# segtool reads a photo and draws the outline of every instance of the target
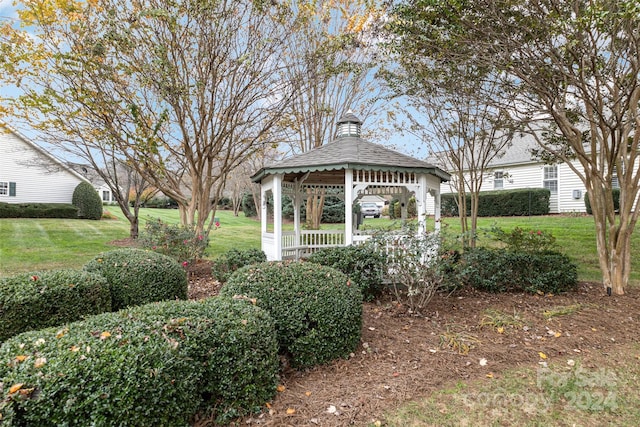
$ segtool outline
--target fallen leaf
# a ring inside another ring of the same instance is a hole
[[[74,345],[74,347],[73,345],[70,349],[70,351],[75,352],[79,351],[79,347]]]
[[[111,336],[110,332],[106,331],[100,334],[100,338],[101,340],[105,340],[107,338]]]
[[[47,361],[47,359],[43,357],[39,357],[41,358],[37,358],[34,363],[34,368],[39,368],[45,365]]]
[[[15,384],[9,389],[9,393],[12,394],[16,392],[22,388],[23,384],[24,383],[16,383],[18,384]]]
[[[307,391],[306,393],[305,391],[305,395],[308,397],[311,396],[312,392],[311,391]]]
[[[538,353],[540,358],[543,359],[547,359],[547,355],[545,353],[541,352]]]
[[[560,337],[562,335],[561,332],[557,332],[553,335],[557,338]]]
[[[277,392],[282,392],[287,388],[283,385],[278,385],[276,389]]]
[[[336,413],[337,409],[334,405],[330,405],[327,410],[328,413],[332,414]]]
[[[503,334],[504,332],[504,327],[499,327],[498,326],[497,331],[499,334]]]
[[[295,414],[296,410],[293,408],[288,408],[286,411],[287,414],[290,415]]]
[[[266,408],[271,409],[272,405],[268,402],[265,404]]]
[[[487,379],[488,378],[492,378],[494,377],[492,373],[487,373],[489,374],[486,374]]]
[[[487,364],[487,359],[483,358],[479,361],[480,366],[486,366]]]
[[[24,355],[17,355],[15,359],[19,362],[21,362],[27,359],[28,356]]]

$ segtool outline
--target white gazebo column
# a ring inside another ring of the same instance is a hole
[[[440,189],[438,187],[434,190],[434,231],[439,232],[441,228],[441,198]]]
[[[294,246],[301,246],[301,232],[300,219],[301,201],[302,197],[301,190],[302,185],[296,181],[294,189],[293,201],[294,213],[294,229],[295,241]]]
[[[353,245],[353,204],[354,200],[353,193],[354,195],[353,180],[353,169],[346,169],[345,172],[344,194],[345,208],[345,246]]]
[[[273,209],[274,213],[274,249],[276,256],[276,260],[282,260],[282,179],[282,175],[273,175],[273,199],[274,205]]]
[[[426,176],[420,174],[419,179],[419,184],[415,190],[416,204],[418,219],[418,231],[417,229],[418,236],[422,236],[426,234],[427,202],[426,204],[428,190],[427,187],[427,181]]]

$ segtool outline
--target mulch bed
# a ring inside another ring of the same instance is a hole
[[[448,296],[438,295],[431,301],[427,317],[411,316],[404,307],[387,298],[377,302],[364,304],[361,343],[349,359],[336,361],[304,371],[285,369],[281,376],[283,389],[262,413],[237,421],[237,425],[286,426],[332,426],[365,425],[384,418],[385,412],[448,385],[461,381],[492,377],[497,378],[507,369],[521,366],[536,367],[541,360],[539,353],[545,353],[548,363],[563,357],[582,358],[584,366],[588,367],[591,359],[602,359],[612,347],[638,341],[638,318],[640,311],[640,293],[632,288],[627,295],[608,297],[600,284],[581,283],[577,291],[565,295],[489,294],[469,290]],[[189,268],[190,298],[197,299],[217,294],[220,285],[210,277],[210,262],[201,262]],[[494,326],[482,326],[488,308],[507,314],[516,314],[523,319],[523,325],[516,327],[507,326],[501,334]],[[543,316],[546,309],[579,304],[580,310],[548,320]],[[446,346],[447,337],[462,338],[470,347],[467,354]],[[486,364],[479,364],[480,359],[486,359]]]

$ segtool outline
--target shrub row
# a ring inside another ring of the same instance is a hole
[[[504,190],[484,192],[479,193],[478,217],[507,216],[545,215],[549,213],[549,208],[550,190],[542,188],[534,188],[530,189],[524,189]],[[443,194],[441,197],[441,212],[443,216],[458,216],[457,194]],[[467,215],[470,215],[470,208],[471,200],[470,195],[467,195],[466,200]]]
[[[358,287],[350,283],[348,277],[335,269],[309,262],[299,263],[268,262],[244,267],[236,271],[221,290],[219,295],[255,299],[258,306],[267,310],[274,320],[280,353],[289,358],[293,367],[306,367],[324,363],[336,358],[348,356],[356,347],[360,339],[362,319],[362,296]]]
[[[84,271],[68,270],[28,273],[18,275],[0,280],[0,342],[19,333],[74,321],[89,315],[118,310],[130,306],[140,305],[152,302],[173,299],[186,299],[188,283],[185,271],[175,260],[157,253],[136,249],[121,249],[100,254],[84,266]]]
[[[12,204],[0,202],[0,218],[60,218],[73,219],[78,218],[78,210],[75,206],[68,204],[31,203],[24,203]]]
[[[0,413],[5,425],[72,426],[88,425],[149,426],[165,425],[188,426],[197,412],[215,416],[219,423],[257,408],[273,397],[276,388],[278,367],[277,346],[272,320],[266,312],[246,302],[220,298],[212,298],[204,301],[172,301],[141,306],[115,313],[105,313],[59,328],[52,328],[24,333],[5,342],[0,349],[0,375],[3,379]]]
[[[386,269],[386,257],[380,252],[369,246],[361,245],[350,245],[352,246],[327,248],[323,249],[312,254],[308,259],[308,261],[337,269],[348,276],[353,285],[357,286],[361,291],[365,300],[371,300],[380,295],[383,289],[383,282]]]
[[[106,279],[100,275],[76,270],[53,271],[22,274],[0,280],[0,342],[25,331],[45,328],[81,319],[85,316],[111,311],[111,296]]]
[[[460,260],[460,267],[458,271],[458,277],[461,283],[483,291],[496,292],[523,291],[533,293],[541,292],[554,294],[573,290],[577,284],[577,267],[567,256],[561,253],[552,251],[532,252],[501,249],[477,248],[465,251]]]

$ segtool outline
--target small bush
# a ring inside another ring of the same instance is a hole
[[[499,227],[495,226],[491,228],[490,233],[494,239],[505,244],[507,249],[514,251],[537,252],[550,250],[554,247],[556,239],[551,232],[540,230],[525,230],[519,227],[516,227],[508,233]]]
[[[359,343],[362,320],[362,297],[359,289],[355,286],[351,286],[347,276],[335,269],[308,262],[300,263],[268,262],[245,267],[236,271],[221,290],[221,295],[231,296],[242,295],[257,299],[257,305],[267,310],[275,321],[280,353],[290,358],[294,367],[306,367],[324,363],[340,357],[347,357]]]
[[[81,319],[84,316],[111,311],[111,298],[108,284],[101,275],[75,270],[60,270],[22,274],[0,280],[0,342],[10,337],[29,330],[41,329],[46,327],[59,325]]]
[[[205,235],[196,233],[194,226],[183,226],[168,224],[158,218],[154,221],[149,221],[146,223],[145,230],[140,239],[140,243],[143,248],[149,249],[164,255],[170,256],[180,263],[192,263],[204,256],[209,243],[209,238]]]
[[[72,196],[72,204],[78,208],[78,217],[83,219],[100,220],[102,216],[103,208],[102,200],[97,192],[90,183],[84,181],[76,186]]]
[[[170,257],[150,251],[127,248],[106,252],[97,256],[83,267],[86,271],[99,273],[107,279],[111,292],[112,306],[115,311],[130,306],[171,299],[186,299],[188,283],[186,273],[180,264]]]
[[[532,293],[560,293],[574,289],[577,284],[577,267],[566,255],[553,251],[539,252],[512,251],[503,249],[495,249],[477,248],[465,251],[461,261],[463,265],[460,273],[462,282],[479,290],[493,292],[525,291]]]
[[[0,349],[0,374],[5,386],[1,387],[0,412],[8,425],[55,426],[59,425],[188,426],[197,411],[217,417],[221,422],[253,410],[272,398],[275,393],[278,366],[277,347],[273,323],[267,313],[245,301],[213,298],[203,301],[170,301],[97,316],[59,328],[28,332],[10,339]]]
[[[347,275],[353,284],[357,285],[360,289],[365,300],[371,300],[380,295],[383,289],[383,285],[384,275],[386,271],[386,258],[382,253],[367,245],[325,248],[320,250],[312,254],[308,259],[308,261],[337,269]]]
[[[234,248],[228,251],[212,262],[212,276],[217,280],[223,283],[226,282],[231,274],[240,268],[249,265],[264,262],[267,260],[265,253],[258,249],[239,250]]]
[[[612,191],[612,195],[614,207],[614,212],[619,212],[619,208],[620,190],[619,188],[613,188]],[[589,195],[588,193],[585,193],[584,197],[584,201],[587,214],[591,215],[593,214],[591,205]]]

